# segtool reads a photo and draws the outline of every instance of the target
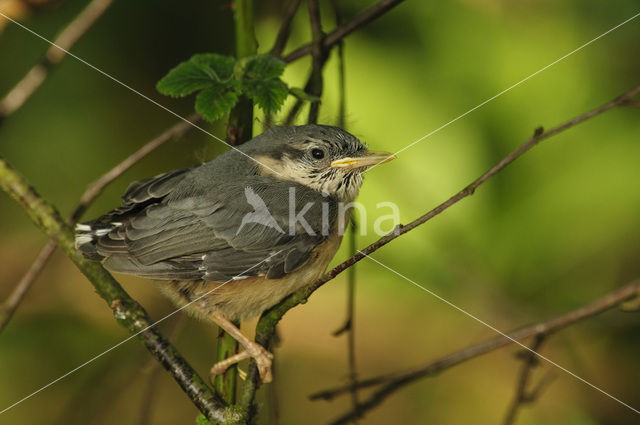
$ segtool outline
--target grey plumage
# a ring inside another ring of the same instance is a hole
[[[246,351],[233,358],[235,362],[249,356],[255,358],[262,382],[271,381],[271,354],[262,346],[248,339],[231,321],[257,316],[297,289],[321,276],[340,245],[343,227],[349,214],[343,207],[355,198],[362,182],[362,170],[391,159],[393,155],[383,152],[370,152],[357,138],[336,127],[311,125],[273,129],[240,146],[239,150],[230,150],[211,161],[195,167],[172,171],[152,178],[132,183],[124,195],[122,206],[97,219],[77,226],[76,246],[88,258],[102,261],[108,270],[164,281],[160,289],[193,314],[212,320],[244,346]],[[212,367],[212,374],[222,373],[230,363],[222,362]]]
[[[108,270],[162,280],[189,280],[226,281],[238,277],[265,276],[277,279],[300,267],[308,258],[312,250],[327,238],[322,233],[321,203],[329,204],[328,219],[330,227],[336,223],[338,199],[302,184],[268,172],[248,157],[234,150],[229,150],[215,159],[199,166],[165,173],[153,178],[132,183],[123,196],[122,206],[93,221],[79,226],[77,240],[79,249],[89,258],[102,259]],[[298,147],[309,140],[324,140],[330,149],[353,154],[366,148],[354,137],[340,129],[322,126],[276,128],[239,147],[246,155],[257,158],[281,160],[283,155],[294,156],[302,154]],[[248,186],[262,199],[269,200],[269,211],[284,232],[257,223],[251,223],[241,226],[243,217],[254,210],[244,195]],[[289,234],[289,188],[295,189],[297,213],[309,202],[313,206],[303,215],[316,234],[311,234],[302,228],[296,228],[294,234]]]

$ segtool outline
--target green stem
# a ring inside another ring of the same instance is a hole
[[[236,39],[236,57],[240,59],[257,54],[257,44],[254,27],[253,0],[234,0],[234,10],[235,31]],[[234,146],[250,140],[252,136],[253,120],[253,101],[242,95],[238,103],[230,113],[227,129],[227,141]],[[217,395],[229,404],[235,404],[237,379],[237,365],[228,368],[225,373],[214,378],[214,387]],[[216,360],[221,361],[238,352],[238,342],[232,337],[220,329],[217,349]]]
[[[218,396],[222,398],[226,403],[230,405],[235,403],[236,390],[237,364],[235,364],[228,368],[224,374],[215,376],[214,381],[214,388]],[[219,328],[216,361],[217,363],[233,355],[238,353],[238,343],[233,337],[221,329]],[[233,323],[237,326],[241,325],[238,321]]]
[[[239,59],[257,54],[257,41],[255,35],[253,9],[253,0],[234,0],[234,7],[235,11],[234,15],[236,43],[236,55],[238,60]],[[241,144],[251,139],[252,135],[253,121],[253,102],[245,96],[241,96],[238,104],[234,107],[230,113],[227,129],[227,141],[234,146]]]
[[[87,260],[75,249],[73,230],[66,224],[52,204],[44,200],[27,181],[0,156],[0,187],[22,206],[30,219],[55,241],[62,250],[89,280],[99,294],[107,303],[112,310],[116,320],[132,334],[137,336],[147,348],[170,373],[197,407],[211,422],[228,424],[241,422],[244,418],[234,409],[225,407],[223,402],[215,396],[208,386],[164,336],[158,331],[142,306],[132,299],[114,278],[98,262]]]
[[[236,46],[236,54],[238,58],[242,58],[256,54],[257,50],[257,43],[254,28],[253,0],[234,0],[235,14],[234,13],[235,24]]]

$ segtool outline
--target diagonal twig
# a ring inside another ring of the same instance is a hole
[[[92,0],[62,31],[56,38],[53,43],[58,46],[63,48],[63,50],[53,45],[47,50],[42,60],[32,68],[25,75],[0,101],[0,120],[13,113],[23,105],[26,101],[40,86],[45,80],[51,68],[61,62],[67,51],[75,44],[112,4],[113,0]]]
[[[180,121],[144,145],[103,175],[88,187],[82,195],[78,204],[66,222],[71,225],[78,221],[86,210],[108,185],[142,159],[160,146],[173,138],[181,137],[193,128],[188,122]],[[50,240],[40,252],[35,260],[0,308],[0,333],[4,329],[31,286],[42,271],[55,250],[57,244]],[[197,113],[187,119],[194,124],[201,118]]]
[[[0,332],[2,332],[12,317],[17,308],[21,303],[32,284],[36,279],[55,250],[56,244],[52,242],[48,242],[40,252],[31,266],[16,286],[0,308]]]
[[[292,23],[298,9],[302,1],[303,0],[291,0],[288,5],[286,10],[285,15],[273,46],[270,51],[273,56],[280,57],[283,51],[290,36]]]
[[[70,218],[71,222],[78,221],[88,207],[102,192],[105,188],[117,178],[149,154],[171,139],[181,137],[194,128],[192,124],[196,123],[202,118],[198,113],[187,117],[187,121],[180,121],[172,126],[137,150],[107,172],[89,186],[82,195],[78,205],[72,213]]]
[[[340,26],[333,31],[329,33],[323,38],[322,45],[323,49],[329,49],[351,33],[361,27],[371,22],[381,16],[404,0],[381,0],[368,9],[360,13],[350,21]],[[283,57],[282,60],[286,62],[291,62],[311,53],[314,47],[314,41],[300,47]]]
[[[611,101],[599,106],[547,131],[540,128],[536,130],[533,136],[470,184],[441,204],[406,225],[398,225],[393,231],[382,237],[359,252],[334,268],[314,282],[302,288],[284,299],[276,305],[263,313],[256,327],[256,341],[268,347],[269,340],[275,329],[276,325],[286,312],[298,305],[305,302],[312,293],[366,256],[374,252],[395,239],[432,219],[463,199],[473,194],[476,189],[522,155],[542,141],[603,113],[622,105],[628,100],[640,92],[640,86],[636,86]],[[258,372],[254,360],[250,366],[248,378],[243,389],[242,404],[245,408],[250,405],[258,385]]]
[[[401,372],[374,377],[360,381],[356,384],[360,389],[379,385],[381,388],[377,390],[366,400],[360,404],[358,412],[350,411],[336,420],[333,424],[347,423],[354,415],[360,415],[382,403],[388,396],[407,385],[425,377],[434,376],[446,370],[459,364],[513,343],[542,334],[549,335],[574,324],[621,305],[627,300],[634,298],[640,294],[640,280],[636,280],[590,303],[557,317],[515,330],[507,333],[509,338],[502,335],[485,340],[449,354],[440,357],[425,364]],[[348,393],[350,386],[343,386],[332,389],[322,391],[309,396],[314,400],[319,399],[330,400],[340,395]]]

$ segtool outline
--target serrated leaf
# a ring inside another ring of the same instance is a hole
[[[206,53],[202,54],[197,54],[192,56],[189,61],[198,64],[203,65],[214,71],[220,82],[221,81],[225,81],[232,77],[236,62],[235,58],[229,56],[225,56],[213,53]]]
[[[204,65],[188,61],[181,63],[174,68],[164,77],[157,83],[156,88],[160,93],[174,97],[184,97],[196,91],[209,86],[216,81]]]
[[[263,80],[274,79],[278,77],[283,73],[286,66],[285,62],[278,59],[270,54],[260,54],[247,58],[245,66],[245,73],[244,75],[246,79],[258,79]]]
[[[202,90],[196,97],[195,109],[199,113],[207,120],[211,122],[214,122],[232,109],[238,101],[238,94],[232,88],[221,85],[216,85]]]
[[[320,101],[321,99],[320,97],[316,96],[306,93],[303,89],[294,87],[293,88],[289,88],[289,92],[294,96],[299,99],[307,101]]]
[[[243,86],[244,93],[249,97],[262,109],[268,113],[277,113],[286,99],[289,92],[287,85],[279,79],[271,79],[269,80],[253,80],[245,82]]]

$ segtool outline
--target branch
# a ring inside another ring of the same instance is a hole
[[[280,57],[288,40],[290,36],[291,30],[291,24],[302,1],[303,0],[291,0],[285,13],[285,17],[278,33],[275,41],[273,46],[270,51],[273,56]]]
[[[49,70],[60,62],[71,48],[112,4],[113,0],[92,0],[60,33],[46,52],[42,60],[29,71],[0,102],[0,120],[16,111],[37,90],[47,77]]]
[[[334,333],[335,337],[346,331],[347,335],[348,382],[352,388],[350,389],[352,410],[359,410],[359,398],[358,389],[355,385],[358,377],[357,373],[355,339],[355,300],[356,278],[356,267],[351,267],[348,272],[347,281],[347,297],[346,316],[344,325]],[[346,115],[346,97],[344,39],[338,43],[338,78],[339,98],[338,119],[337,125],[342,128],[345,128]],[[356,239],[358,226],[355,216],[351,215],[351,232],[349,236],[349,253],[352,255],[357,252],[357,243]],[[335,21],[338,26],[342,24],[342,17],[337,0],[331,0],[332,9],[334,13]],[[354,418],[353,424],[357,425],[357,420]]]
[[[186,118],[190,122],[180,121],[144,145],[126,158],[90,185],[81,196],[78,206],[74,209],[69,221],[74,222],[78,221],[83,214],[90,205],[103,191],[107,186],[138,162],[165,143],[172,139],[181,137],[194,128],[192,124],[197,123],[202,117],[198,114],[194,114]]]
[[[0,308],[0,332],[2,332],[12,317],[15,311],[24,298],[27,292],[44,267],[55,250],[56,246],[55,242],[49,242],[40,252],[32,265],[16,286]]]
[[[390,395],[399,389],[422,378],[432,376],[459,364],[508,345],[517,341],[543,334],[549,335],[562,329],[616,307],[628,300],[640,295],[640,280],[636,280],[584,306],[552,319],[515,330],[507,333],[509,338],[501,335],[470,346],[461,350],[443,356],[420,366],[398,373],[374,377],[358,382],[357,387],[362,388],[380,385],[383,386],[361,404],[358,412],[349,412],[336,420],[332,424],[340,424],[348,422],[352,417],[359,417],[365,412],[377,406]],[[312,395],[310,399],[319,399],[330,400],[349,391],[352,386],[344,386],[338,388],[322,391]]]
[[[355,297],[356,275],[356,267],[349,267],[347,278],[347,310],[344,324],[338,330],[333,333],[334,336],[338,336],[345,332],[347,333],[347,356],[349,373],[348,374],[348,381],[350,389],[351,401],[352,409],[356,411],[359,409],[359,397],[357,383],[357,374],[355,348]],[[349,236],[349,252],[353,253],[357,252],[356,243],[356,237],[358,226],[353,215],[351,218],[351,232]],[[356,417],[352,422],[356,425]]]
[[[320,11],[318,0],[307,0],[310,24],[312,35],[312,47],[311,51],[312,57],[312,68],[305,92],[320,98],[323,90],[323,77],[322,72],[328,56],[328,50],[323,47],[324,34],[322,29]],[[310,106],[308,120],[308,124],[316,124],[318,120],[320,99],[311,101]]]
[[[346,93],[345,70],[344,40],[342,39],[337,43],[338,47],[338,80],[339,102],[337,126],[345,129],[346,119]],[[331,0],[331,4],[334,12],[335,21],[338,26],[343,25],[343,20],[337,0]]]
[[[545,132],[540,128],[536,130],[534,136],[525,142],[477,179],[453,196],[430,211],[414,220],[405,226],[399,225],[392,231],[334,268],[314,282],[304,287],[285,298],[275,306],[263,313],[257,325],[256,332],[256,341],[262,344],[267,344],[278,322],[288,310],[306,301],[310,295],[323,285],[366,256],[376,251],[393,240],[430,220],[461,200],[473,194],[476,189],[489,179],[498,173],[508,165],[540,142],[587,120],[623,104],[628,99],[640,93],[640,86],[636,86],[608,103],[587,112]],[[250,365],[249,376],[244,386],[243,403],[253,399],[257,385],[257,368],[253,359]]]
[[[530,403],[535,400],[532,393],[527,390],[532,370],[540,363],[535,353],[538,353],[545,339],[546,335],[542,333],[536,335],[533,343],[530,348],[530,351],[523,351],[519,353],[523,356],[523,363],[516,386],[516,390],[514,398],[506,414],[503,424],[508,425],[514,424],[518,411],[522,405]]]
[[[640,107],[640,101],[636,101],[629,99],[623,103],[623,106],[634,107]]]
[[[400,3],[405,0],[381,0],[370,8],[359,14],[352,20],[334,30],[323,38],[322,46],[326,51],[355,30],[373,21]],[[292,62],[308,54],[312,53],[314,42],[304,45],[295,50],[281,59],[286,62]]]
[[[71,225],[80,219],[85,211],[109,184],[150,153],[174,137],[180,137],[193,128],[188,122],[180,121],[155,138],[148,142],[135,152],[111,169],[87,188],[81,197],[79,203],[67,220],[67,224]],[[32,284],[42,271],[55,250],[57,244],[53,241],[49,241],[41,251],[34,262],[4,303],[0,309],[0,333],[10,320]],[[194,124],[200,119],[200,115],[194,114],[187,119]]]
[[[132,334],[137,336],[147,348],[170,373],[200,411],[212,421],[225,424],[242,420],[241,414],[225,406],[212,392],[202,379],[162,334],[157,330],[146,312],[99,263],[85,259],[74,247],[74,237],[72,229],[64,222],[55,208],[42,197],[0,156],[0,187],[20,204],[34,223],[59,245],[63,251],[90,281],[98,293],[107,303],[113,311],[116,320]]]
[[[138,425],[148,425],[152,424],[152,408],[156,401],[159,387],[158,382],[161,370],[160,365],[151,358],[139,369],[147,373],[147,381],[143,390],[140,405],[140,415],[138,421]],[[186,315],[180,314],[167,331],[166,337],[169,339],[175,338],[177,334],[181,332],[185,324]]]

